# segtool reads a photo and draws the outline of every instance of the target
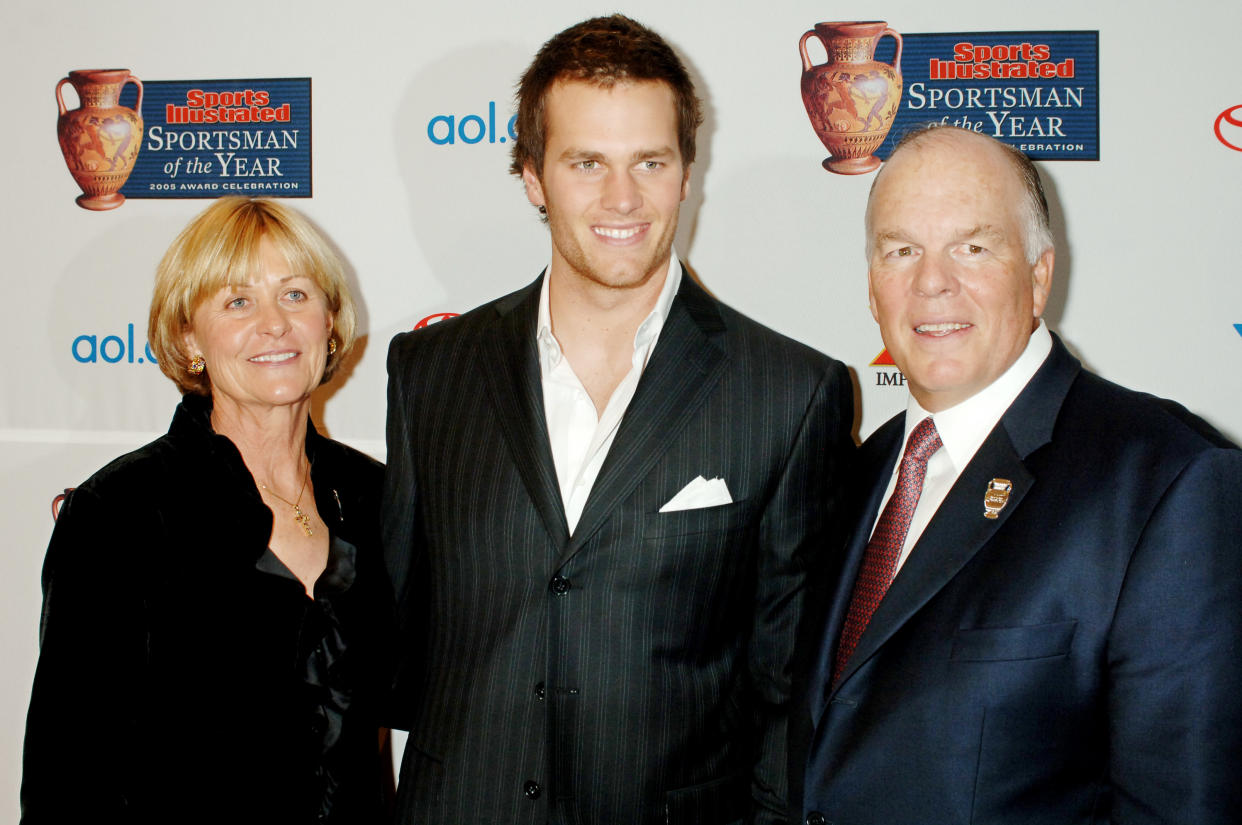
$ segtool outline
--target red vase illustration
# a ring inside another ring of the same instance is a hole
[[[56,97],[59,109],[57,132],[61,149],[70,173],[84,193],[75,200],[81,207],[92,210],[109,210],[121,205],[125,199],[119,192],[132,171],[138,155],[143,134],[141,107],[143,90],[141,81],[125,69],[72,71],[56,85]],[[122,88],[131,81],[138,87],[138,98],[134,110],[118,104]],[[67,110],[62,95],[62,87],[71,82],[80,99],[79,109]]]
[[[824,169],[841,174],[861,174],[877,168],[881,163],[873,154],[884,141],[896,116],[902,92],[901,60],[902,38],[898,32],[878,22],[829,22],[817,24],[802,36],[799,46],[802,61],[801,94],[812,125],[831,156],[823,161]],[[893,65],[874,60],[876,45],[883,35],[891,35],[897,42]],[[810,37],[819,38],[829,58],[825,64],[813,66],[805,45]]]

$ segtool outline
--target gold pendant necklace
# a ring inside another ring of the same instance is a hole
[[[281,496],[261,481],[256,480],[258,486],[289,506],[294,510],[294,518],[300,525],[306,536],[314,536],[313,530],[310,525],[308,516],[300,509],[300,502],[309,480],[309,467],[296,501],[290,501]]]

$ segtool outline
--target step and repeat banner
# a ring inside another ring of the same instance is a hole
[[[57,496],[114,457],[163,433],[179,396],[155,364],[145,334],[153,272],[172,237],[213,198],[233,194],[281,197],[310,216],[343,254],[361,311],[361,340],[350,362],[316,398],[314,418],[329,434],[383,459],[386,344],[395,333],[443,319],[530,282],[549,259],[548,233],[507,168],[514,131],[512,94],[517,77],[546,38],[583,17],[620,10],[660,31],[686,59],[704,100],[706,119],[675,246],[707,289],[746,314],[848,363],[856,377],[860,439],[905,406],[906,389],[868,312],[861,219],[874,172],[905,128],[933,120],[999,136],[1038,160],[1051,200],[1057,244],[1055,283],[1047,320],[1089,367],[1119,383],[1177,399],[1236,439],[1242,438],[1242,260],[1236,242],[1242,222],[1242,3],[1210,0],[1177,10],[1151,0],[1006,4],[970,0],[760,4],[743,0],[678,4],[641,0],[615,10],[556,0],[525,6],[486,0],[465,4],[378,2],[283,4],[227,0],[196,8],[133,0],[62,7],[35,0],[9,0],[2,28],[5,218],[1,224],[9,305],[0,364],[0,475],[10,547],[0,603],[0,642],[9,677],[0,688],[0,814],[15,818],[25,709],[37,651],[39,576]],[[100,535],[100,553],[124,553],[122,537]]]

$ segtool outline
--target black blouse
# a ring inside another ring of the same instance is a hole
[[[233,443],[210,429],[210,401],[186,396],[166,436],[111,463],[67,496],[44,565],[40,655],[27,722],[22,789],[22,823],[334,823],[363,825],[379,820],[381,787],[377,731],[391,652],[391,597],[383,570],[377,526],[382,464],[308,430],[307,443],[317,507],[331,534],[329,564],[314,586],[315,599],[267,548],[273,519]]]
[[[319,756],[314,767],[313,791],[318,802],[316,815],[319,821],[332,821],[339,789],[348,783],[353,770],[348,749],[342,747],[344,728],[355,698],[354,686],[345,676],[343,665],[350,655],[349,634],[344,631],[334,605],[347,595],[356,578],[356,547],[337,536],[331,536],[327,565],[313,586],[314,598],[302,598],[297,606],[290,604],[290,610],[300,613],[302,619],[297,634],[295,667],[302,681],[302,703],[307,712],[307,752]],[[269,547],[258,560],[255,567],[264,573],[281,577],[302,587],[301,582]]]

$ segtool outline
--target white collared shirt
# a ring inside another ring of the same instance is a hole
[[[917,424],[930,414],[943,444],[929,460],[922,491],[913,515],[897,566],[899,570],[959,476],[1006,411],[1046,360],[1052,345],[1051,336],[1042,319],[1018,359],[994,382],[976,394],[952,407],[934,414],[928,412],[911,396],[908,401],[902,447]],[[893,493],[900,468],[900,459],[894,467],[879,513]],[[979,490],[981,509],[984,490]]]
[[[602,415],[598,415],[593,401],[565,357],[552,330],[549,297],[549,274],[545,274],[540,293],[537,335],[545,416],[553,458],[569,530],[572,534],[661,331],[680,283],[683,269],[674,251],[670,256],[666,278],[655,305],[636,331],[630,370],[612,393]]]

